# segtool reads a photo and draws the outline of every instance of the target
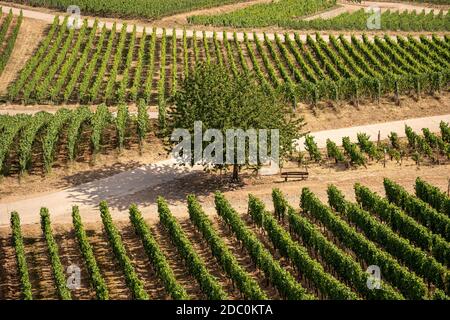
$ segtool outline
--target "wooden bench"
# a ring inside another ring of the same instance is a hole
[[[301,180],[305,180],[308,178],[309,174],[307,171],[300,171],[295,172],[283,172],[281,173],[281,177],[285,179],[285,182],[287,182],[288,178],[300,178]]]

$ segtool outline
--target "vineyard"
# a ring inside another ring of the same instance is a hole
[[[118,31],[114,24],[112,31],[99,27],[97,22],[92,29],[88,27],[86,21],[79,30],[68,28],[66,22],[56,18],[45,39],[8,89],[6,100],[26,104],[45,103],[60,104],[71,103],[111,105],[134,102],[144,99],[147,104],[158,104],[161,117],[165,117],[166,101],[176,90],[177,85],[192,71],[198,62],[216,63],[227,66],[231,73],[253,73],[268,94],[278,91],[285,94],[295,106],[300,102],[315,104],[321,100],[351,100],[357,105],[365,99],[377,101],[384,95],[393,95],[399,104],[399,94],[415,95],[418,99],[422,94],[437,94],[447,90],[450,79],[449,53],[450,43],[449,37],[405,37],[375,36],[373,40],[365,36],[330,36],[328,42],[318,34],[301,39],[300,35],[276,35],[273,41],[266,34],[262,40],[255,35],[253,41],[245,32],[243,42],[234,34],[216,34],[211,38],[199,32],[188,38],[185,31],[181,38],[172,37],[163,32],[162,38],[156,35],[156,28],[138,35],[135,27],[132,33],[126,33],[126,24]]]
[[[11,240],[1,238],[2,250],[9,253],[2,256],[2,265],[14,265],[14,268],[2,274],[2,282],[7,281],[9,286],[20,288],[15,291],[1,291],[1,298],[40,299],[176,299],[288,299],[292,300],[317,299],[359,299],[392,300],[415,299],[448,299],[450,279],[450,216],[448,195],[418,177],[415,186],[416,194],[409,194],[403,187],[388,179],[384,180],[386,199],[357,182],[354,186],[357,203],[349,202],[336,186],[330,185],[327,190],[329,206],[323,203],[306,187],[302,191],[299,210],[290,205],[279,189],[272,191],[274,214],[267,210],[264,203],[254,196],[249,195],[247,215],[239,215],[221,193],[215,193],[216,215],[206,215],[196,197],[192,195],[187,198],[189,219],[174,218],[164,198],[157,199],[159,224],[147,224],[145,217],[134,204],[129,210],[129,223],[114,223],[107,202],[100,203],[101,229],[83,224],[81,211],[75,205],[72,210],[73,225],[69,228],[51,225],[51,211],[41,208],[41,230],[27,226],[23,232],[18,212],[11,213]],[[65,270],[76,267],[80,268],[81,282],[74,290],[65,280]],[[370,289],[367,284],[372,280],[366,270],[369,265],[377,265],[381,271],[381,281],[377,289]]]
[[[0,26],[0,76],[5,68],[8,62],[14,48],[15,43],[22,23],[23,17],[21,13],[19,17],[15,18],[11,11],[6,15],[2,13],[2,8],[0,7],[1,25]]]
[[[11,2],[40,7],[45,7],[57,9],[66,12],[69,6],[75,5],[79,7],[83,15],[88,14],[99,16],[115,16],[125,18],[140,18],[157,19],[169,15],[199,9],[213,7],[225,4],[231,4],[246,1],[244,0],[166,0],[162,2],[157,1],[139,0],[127,0],[129,1],[113,0],[108,1],[102,0],[94,0],[92,1],[82,0],[11,0],[6,0],[6,2]]]
[[[323,163],[329,160],[336,164],[343,163],[347,166],[366,166],[370,161],[385,162],[388,160],[395,161],[400,164],[404,159],[409,157],[415,161],[417,165],[424,164],[443,164],[450,159],[450,127],[448,123],[440,122],[440,135],[432,132],[426,128],[422,128],[422,135],[415,133],[410,126],[405,126],[406,141],[401,140],[396,132],[391,132],[386,142],[382,141],[373,142],[370,136],[365,133],[357,133],[357,143],[351,142],[349,137],[343,137],[342,142],[342,148],[338,147],[336,143],[329,139],[326,142],[326,152],[324,155],[319,149],[312,135],[306,135],[304,144],[306,152],[308,153],[310,162]]]
[[[195,24],[208,24],[224,26],[243,27],[260,27],[275,26],[291,28],[291,23],[296,23],[293,21],[298,21],[301,17],[313,14],[336,6],[336,0],[322,0],[318,1],[310,0],[300,2],[293,0],[281,0],[275,2],[253,5],[246,8],[228,13],[211,16],[193,16],[188,18],[188,22]]]
[[[345,12],[335,17],[328,19],[318,18],[310,20],[299,19],[297,14],[290,19],[284,19],[284,17],[279,17],[274,13],[260,13],[268,17],[262,18],[253,12],[256,6],[229,13],[214,15],[193,16],[188,19],[191,24],[235,27],[239,28],[250,27],[263,27],[274,26],[288,29],[309,30],[355,30],[370,31],[368,24],[369,18],[373,16],[374,12],[369,10],[361,9],[355,12]],[[412,11],[392,11],[388,10],[382,12],[380,18],[380,27],[373,28],[377,30],[426,31],[449,31],[450,25],[450,15],[448,10],[433,10],[428,13]],[[274,11],[281,14],[282,10],[276,10],[274,7]],[[315,11],[310,12],[306,11],[305,14],[313,13]],[[325,4],[322,9],[326,9],[327,5]]]
[[[0,13],[0,300],[250,300],[255,301],[288,300],[450,300],[450,0],[379,2],[330,0],[125,0],[6,0],[12,5]],[[375,31],[367,26],[374,13],[364,10],[373,5],[381,7],[380,26]],[[74,24],[74,5],[80,7],[81,18]]]
[[[431,11],[428,13],[423,12],[393,11],[388,10],[381,13],[380,20],[380,30],[423,31],[437,32],[438,31],[450,31],[450,12],[441,10],[439,11]],[[347,12],[333,18],[329,19],[300,20],[292,23],[287,27],[295,29],[324,30],[365,30],[369,31],[367,23],[373,12],[367,11],[362,9],[356,12],[350,13]]]
[[[138,112],[131,115],[126,105],[119,106],[116,114],[112,114],[105,105],[99,105],[94,113],[87,107],[80,107],[74,110],[59,109],[54,115],[43,111],[37,113],[33,116],[21,114],[14,116],[0,115],[0,134],[3,138],[0,142],[0,171],[5,175],[16,173],[22,174],[27,173],[49,173],[54,166],[61,166],[78,161],[94,161],[97,154],[117,149],[119,153],[124,149],[133,146],[141,147],[148,137],[150,121],[148,117],[147,107],[142,100],[138,105]]]

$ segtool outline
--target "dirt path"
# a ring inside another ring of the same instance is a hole
[[[0,200],[0,212],[10,212],[16,209],[21,215],[22,224],[39,223],[39,209],[44,204],[52,212],[52,221],[67,221],[70,217],[71,205],[78,205],[88,221],[98,221],[99,217],[97,209],[98,203],[102,200],[107,200],[112,208],[112,213],[116,218],[123,220],[128,218],[127,213],[128,206],[132,203],[137,203],[146,207],[145,210],[153,209],[157,195],[162,195],[169,199],[175,207],[175,212],[182,215],[186,214],[184,205],[185,197],[192,192],[202,195],[210,196],[214,191],[225,187],[219,183],[227,183],[219,176],[210,175],[203,173],[201,165],[188,169],[177,165],[171,159],[152,164],[150,164],[105,178],[97,180],[70,188],[47,194],[25,195],[14,200]],[[382,131],[382,138],[394,130],[398,132],[400,137],[404,137],[404,120],[391,123],[387,123],[335,130],[318,134],[312,133],[321,145],[328,137],[339,140],[345,135],[354,135],[358,132],[368,132],[373,138],[377,137],[378,130]],[[415,129],[426,127],[438,132],[438,125],[441,120],[450,121],[450,115],[425,118],[406,120]],[[334,175],[337,179],[338,175],[355,180],[356,176],[352,177],[352,170],[342,172],[336,171],[324,175],[325,168],[318,168],[316,179],[327,179]],[[376,174],[381,178],[385,173],[357,169],[362,176]],[[0,215],[0,226],[9,225],[8,215]],[[437,166],[436,170],[442,170],[443,166]],[[157,217],[153,214],[153,219],[157,222]],[[387,169],[387,173],[392,173]]]

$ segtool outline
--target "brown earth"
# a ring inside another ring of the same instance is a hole
[[[45,34],[45,30],[48,25],[46,23],[39,20],[31,19],[23,19],[23,21],[13,50],[9,60],[4,70],[0,76],[0,94],[4,94],[8,86],[15,80],[18,73],[25,65],[28,60],[34,53],[43,38]]]

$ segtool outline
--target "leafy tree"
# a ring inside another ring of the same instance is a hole
[[[294,150],[293,140],[298,138],[302,135],[300,131],[303,126],[303,118],[295,118],[288,101],[284,100],[281,94],[269,93],[258,85],[253,75],[241,74],[232,75],[223,66],[211,64],[199,64],[194,72],[190,73],[186,79],[184,79],[176,93],[171,99],[172,106],[169,111],[168,126],[168,134],[179,128],[187,129],[192,135],[194,131],[194,125],[195,121],[201,121],[203,134],[207,129],[217,129],[222,133],[225,147],[226,143],[226,130],[231,129],[247,131],[249,129],[279,129],[279,154],[281,159]],[[233,173],[233,181],[238,180],[241,165],[236,163],[237,146],[233,143],[234,156]],[[208,146],[211,142],[202,142],[202,152]],[[215,162],[213,166],[222,168],[227,166]],[[245,150],[247,156],[250,143],[246,143]],[[268,154],[271,153],[270,143],[268,143]],[[246,156],[245,165],[249,165],[249,160]],[[258,165],[262,164],[262,159],[258,159]],[[226,153],[224,148],[223,160]],[[195,153],[193,147],[191,153]],[[211,164],[202,163],[206,166]]]

